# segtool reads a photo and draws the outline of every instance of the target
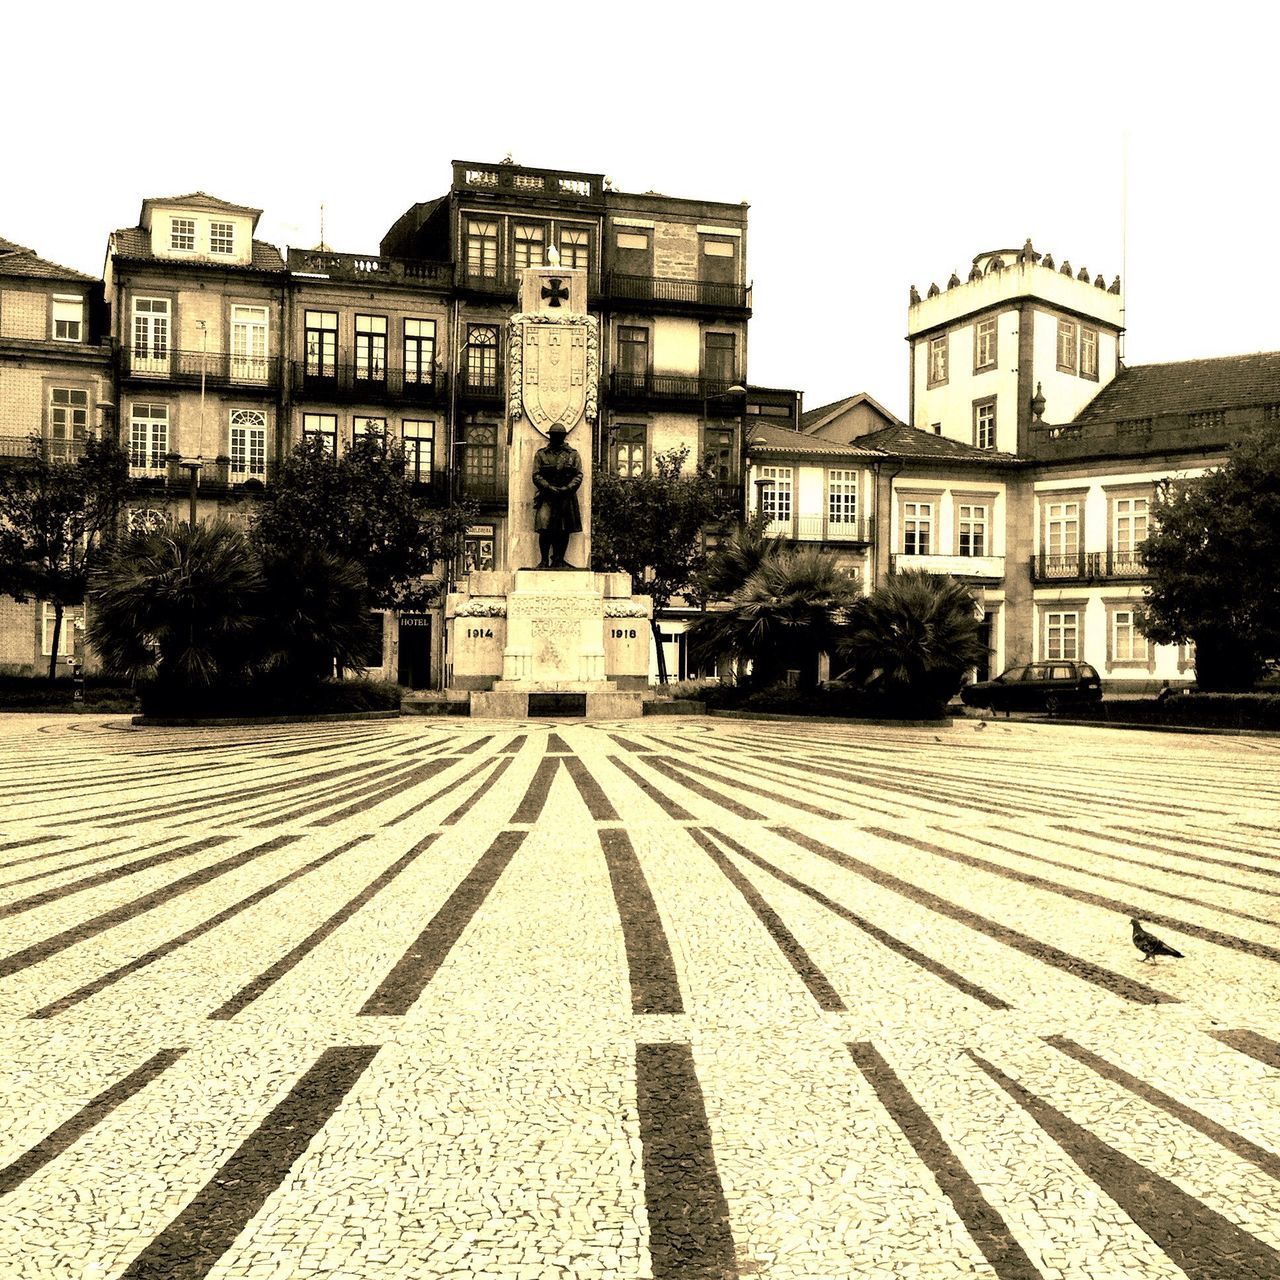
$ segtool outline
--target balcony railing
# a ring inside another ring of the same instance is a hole
[[[744,310],[750,307],[750,287],[744,285],[693,279],[658,277],[607,271],[600,278],[599,295],[613,303],[626,302],[657,303],[678,306],[703,307],[720,310]]]
[[[724,413],[726,406],[722,403],[711,404],[735,385],[733,379],[711,378],[679,374],[637,373],[614,371],[609,376],[606,392],[611,402],[618,405],[626,403],[667,404],[714,408],[725,417],[736,418],[735,412]]]
[[[199,385],[202,378],[208,387],[256,387],[275,392],[279,384],[280,360],[274,356],[249,356],[223,352],[171,350],[159,353],[126,347],[121,350],[122,372],[126,378],[163,380],[186,385]]]
[[[334,362],[294,361],[292,379],[295,397],[327,401],[373,402],[387,399],[409,403],[441,403],[447,398],[448,383],[446,371],[438,368],[418,371],[344,359]]]
[[[458,394],[463,400],[486,402],[496,402],[501,400],[503,395],[502,380],[498,376],[488,377],[470,375],[464,370],[458,376]]]
[[[403,259],[315,250],[298,250],[290,248],[288,255],[288,266],[292,272],[331,280],[408,285],[440,290],[449,288],[453,282],[453,268],[451,263],[412,259]]]
[[[895,573],[915,570],[957,578],[987,581],[998,581],[1005,577],[1005,556],[998,555],[905,554],[898,553],[891,556],[890,562],[891,572]]]
[[[1159,414],[1110,422],[1094,422],[1033,426],[1031,436],[1030,456],[1042,460],[1074,459],[1093,456],[1122,456],[1163,452],[1201,451],[1230,445],[1266,420],[1266,406],[1256,406],[1190,413]]]
[[[821,514],[801,514],[796,517],[795,538],[800,541],[856,542],[869,543],[872,539],[873,521],[869,516],[849,521],[836,522]]]
[[[85,443],[84,438],[64,439],[50,439],[45,437],[19,436],[0,436],[0,458],[34,458],[74,461],[83,455]]]
[[[507,266],[485,268],[469,266],[464,262],[456,264],[455,273],[455,281],[458,289],[490,294],[509,296],[513,296],[518,286],[519,273],[517,269]]]
[[[1031,558],[1031,573],[1033,582],[1044,583],[1068,581],[1077,583],[1109,580],[1143,578],[1147,573],[1140,548],[1125,551],[1116,550],[1080,552],[1063,555],[1040,554]]]
[[[465,458],[461,458],[453,477],[455,496],[460,499],[487,505],[506,504],[508,491],[504,457],[498,456],[497,463],[501,470],[478,469],[467,465]]]
[[[220,455],[214,458],[203,458],[197,476],[197,492],[233,490],[243,488],[248,491],[272,483],[277,477],[279,463],[274,459],[268,459],[256,466],[246,460],[236,465],[228,455]],[[145,451],[129,451],[129,473],[134,479],[189,490],[191,477],[179,452],[149,453]]]

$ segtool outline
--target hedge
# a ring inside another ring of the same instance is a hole
[[[214,718],[324,714],[351,712],[400,710],[402,688],[393,682],[362,680],[333,680],[298,686],[262,680],[251,684],[218,687],[200,690],[177,689],[153,681],[139,685],[139,696],[143,714],[156,717]]]

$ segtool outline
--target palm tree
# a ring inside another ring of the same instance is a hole
[[[195,691],[242,678],[255,667],[259,655],[256,640],[263,584],[260,566],[242,531],[222,521],[194,525],[169,521],[155,528],[126,534],[93,582],[93,601],[88,634],[110,671],[136,679],[154,673],[158,681],[175,690]]]
[[[833,651],[858,592],[855,583],[840,569],[832,556],[815,548],[797,549],[769,545],[773,540],[765,539],[758,549],[758,563],[739,588],[730,595],[725,609],[700,616],[689,630],[694,658],[709,663],[723,656],[752,662],[752,683],[760,689],[778,681],[788,668],[799,669],[803,685],[816,685],[820,654]],[[748,543],[739,554],[744,561],[752,549]]]
[[[849,629],[837,649],[869,690],[881,694],[908,710],[922,714],[938,714],[960,686],[966,672],[981,661],[986,652],[979,638],[979,622],[973,595],[956,581],[917,570],[893,575],[854,608]]]

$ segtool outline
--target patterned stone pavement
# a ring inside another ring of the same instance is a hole
[[[421,721],[137,732],[118,721],[0,716],[0,1276],[7,1280],[433,1280],[438,1277],[836,1280],[843,1277],[1016,1280],[1276,1280],[1280,1262],[1280,740],[1163,736],[1011,722],[922,730],[750,721],[650,720],[617,725]],[[1132,915],[1186,956],[1147,963],[1129,941]]]

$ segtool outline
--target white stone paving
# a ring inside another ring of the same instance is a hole
[[[96,1097],[165,1048],[185,1054],[60,1142],[60,1149],[0,1198],[0,1278],[119,1280],[152,1242],[191,1205],[329,1047],[371,1045],[379,1050],[285,1174],[263,1185],[198,1273],[222,1280],[652,1278],[657,1256],[636,1095],[637,1045],[690,1045],[733,1246],[717,1275],[779,1279],[1004,1277],[971,1230],[977,1194],[1044,1280],[1236,1280],[1229,1256],[1186,1270],[967,1054],[976,1053],[1058,1112],[1206,1208],[1206,1240],[1226,1222],[1280,1254],[1280,1186],[1267,1172],[1042,1040],[1060,1034],[1280,1157],[1280,1072],[1208,1034],[1244,1028],[1280,1040],[1280,961],[1209,941],[1197,927],[1280,949],[1279,740],[1154,735],[1021,723],[933,730],[672,718],[612,725],[430,721],[141,732],[103,718],[0,716],[0,905],[63,888],[208,834],[230,837],[216,847],[69,893],[0,920],[0,960],[281,834],[296,840],[0,979],[0,1171],[85,1114]],[[726,837],[1012,1006],[992,1010],[720,844],[845,1002],[846,1012],[823,1012],[765,926],[688,828]],[[632,1013],[628,951],[600,834],[625,829],[669,947],[683,1013]],[[524,835],[496,882],[473,898],[430,980],[410,978],[404,1014],[360,1013],[405,955],[433,941],[481,855],[511,830]],[[856,1064],[845,1044],[869,1041],[973,1181],[954,1201]],[[1039,960],[911,898],[915,888],[1173,998],[1150,1006]],[[307,939],[376,878],[419,844],[417,857],[228,1021],[208,1015]],[[618,816],[597,820],[562,764],[532,825],[514,821],[555,735],[582,763]],[[1186,957],[1143,964],[1122,912],[1053,892],[1053,884],[1137,906],[1185,925],[1149,925]],[[229,918],[51,1018],[27,1016],[222,913]],[[789,840],[786,827],[898,877],[905,893],[871,882]],[[875,834],[879,828],[1050,882],[1034,886]],[[243,899],[350,841],[351,848],[246,907]],[[610,756],[691,815],[675,821]],[[695,1257],[679,1274],[712,1275]]]

